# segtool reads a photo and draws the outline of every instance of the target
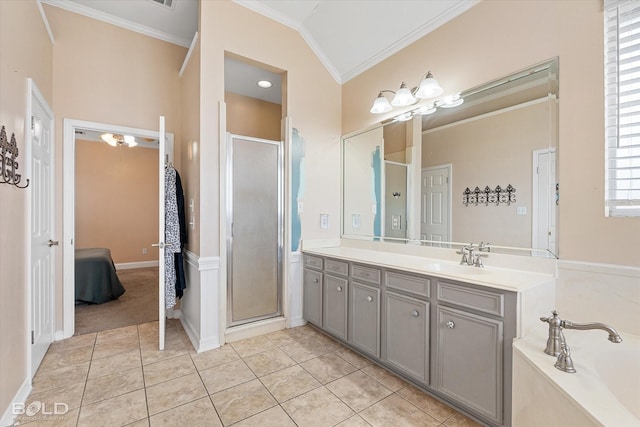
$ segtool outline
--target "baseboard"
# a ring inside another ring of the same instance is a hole
[[[289,328],[293,328],[301,326],[306,325],[307,321],[303,318],[302,317],[295,319],[291,319]]]
[[[126,263],[120,263],[114,264],[117,271],[118,270],[122,270],[142,268],[155,267],[159,267],[159,263],[158,259],[153,261],[132,262]]]
[[[186,318],[182,317],[181,316],[180,321],[196,352],[199,353],[210,350],[215,349],[220,347],[220,343],[218,339],[213,339],[205,340],[201,341],[194,327],[190,324]]]
[[[54,337],[54,341],[60,341],[67,338],[65,336],[63,330],[59,330],[55,332]]]
[[[8,408],[7,407],[0,421],[0,426],[4,427],[7,426],[12,426],[14,423],[16,418],[16,414],[14,414],[14,403],[20,403],[25,404],[28,397],[32,390],[31,382],[27,377],[12,400]]]
[[[225,333],[225,342],[229,343],[277,331],[282,330],[286,328],[286,317],[278,317],[276,318],[253,322],[245,325],[236,326],[228,328]]]

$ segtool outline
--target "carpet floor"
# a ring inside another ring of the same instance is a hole
[[[79,304],[75,306],[75,335],[79,335],[145,323],[158,320],[158,284],[159,276],[158,267],[121,270],[117,272],[119,278],[126,292],[117,299],[101,304]]]

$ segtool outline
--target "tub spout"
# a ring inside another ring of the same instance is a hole
[[[570,321],[562,321],[562,326],[566,329],[585,330],[600,329],[606,331],[609,335],[608,340],[614,343],[621,343],[622,339],[618,332],[613,328],[605,324],[601,323],[575,323]]]

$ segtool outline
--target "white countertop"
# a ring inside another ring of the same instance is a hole
[[[554,279],[553,275],[488,266],[481,268],[464,265],[447,260],[395,253],[391,252],[342,246],[334,246],[330,247],[308,248],[303,249],[303,253],[342,259],[348,261],[370,264],[380,267],[396,269],[414,273],[429,275],[476,284],[508,291],[521,292],[548,282]]]

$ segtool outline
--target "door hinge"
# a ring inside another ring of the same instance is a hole
[[[35,116],[32,115],[31,118],[31,131],[34,131],[35,129]]]
[[[449,183],[449,177],[446,177],[446,183]]]
[[[35,333],[32,329],[31,334],[31,344],[33,345],[35,342]]]

